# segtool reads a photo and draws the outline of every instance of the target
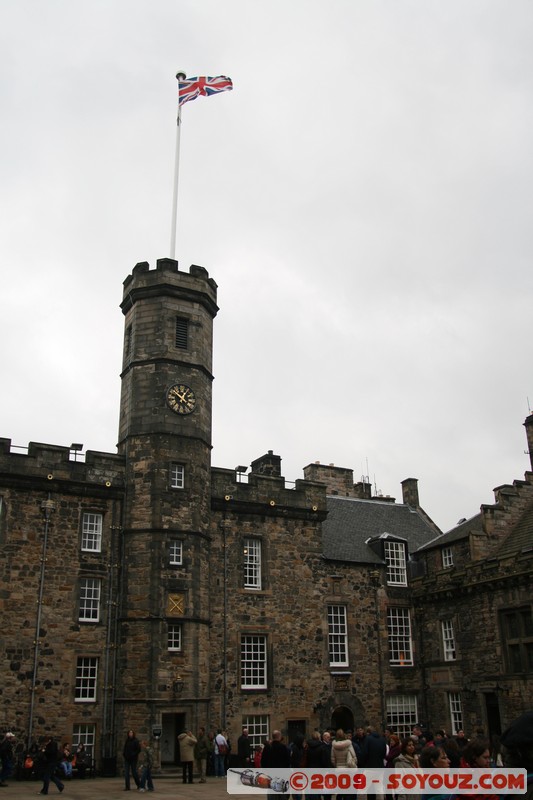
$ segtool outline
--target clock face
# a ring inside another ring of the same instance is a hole
[[[175,384],[168,389],[166,397],[166,401],[169,408],[176,413],[182,415],[186,415],[194,411],[196,404],[196,397],[194,391],[188,386],[184,384]]]

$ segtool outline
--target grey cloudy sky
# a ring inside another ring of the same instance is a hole
[[[423,507],[445,531],[493,499],[493,487],[522,477],[529,465],[523,424],[533,392],[531,364],[533,121],[533,6],[529,0],[228,0],[4,0],[0,7],[1,124],[0,214],[2,281],[0,296],[0,434],[19,446],[38,441],[114,452],[117,438],[123,323],[121,311],[122,282],[137,262],[169,256],[177,87],[175,72],[231,76],[235,91],[188,103],[183,107],[177,257],[183,270],[193,263],[206,267],[218,284],[220,312],[215,322],[213,465],[233,468],[272,449],[281,456],[286,479],[302,478],[302,466],[316,460],[353,468],[355,481],[365,473],[382,493],[401,498],[400,480],[417,476]]]

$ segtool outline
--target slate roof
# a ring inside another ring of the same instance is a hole
[[[459,524],[450,530],[437,537],[433,537],[433,540],[420,546],[419,550],[427,550],[436,547],[442,547],[447,546],[458,540],[469,538],[470,533],[482,533],[481,513],[479,513],[469,519]]]
[[[533,503],[525,511],[516,525],[494,554],[495,557],[505,557],[533,551]]]
[[[326,559],[372,564],[383,564],[382,560],[366,543],[368,539],[378,538],[386,533],[407,541],[409,552],[413,552],[423,544],[435,539],[435,531],[419,512],[407,505],[374,500],[365,500],[335,496],[327,496],[328,515],[322,526],[323,544],[323,554]]]

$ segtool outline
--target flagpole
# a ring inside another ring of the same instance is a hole
[[[178,83],[178,106],[177,125],[176,138],[175,161],[173,196],[171,226],[170,257],[175,261],[176,243],[177,213],[178,191],[179,166],[180,148],[181,114],[181,105],[179,102],[179,84],[180,80],[185,80],[186,74],[182,72],[178,72],[176,76]]]

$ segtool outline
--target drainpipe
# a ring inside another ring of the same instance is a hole
[[[377,637],[378,663],[378,685],[382,724],[384,728],[387,724],[386,715],[386,708],[384,688],[383,659],[383,651],[381,641],[381,621],[379,602],[379,594],[381,583],[381,571],[377,569],[373,569],[370,574],[371,581],[374,587],[374,601]]]
[[[223,633],[223,656],[224,660],[223,667],[223,685],[221,717],[221,726],[224,731],[226,727],[226,705],[227,683],[227,545],[226,522],[226,518],[224,513],[224,518],[222,523],[223,529],[223,610],[224,614]]]
[[[106,635],[106,644],[104,662],[104,683],[103,712],[102,716],[103,724],[101,751],[102,757],[108,757],[115,753],[114,732],[114,704],[116,677],[117,631],[117,599],[116,594],[118,589],[115,585],[115,581],[117,566],[117,545],[116,538],[121,530],[121,525],[115,522],[121,522],[120,509],[117,515],[117,505],[116,500],[113,504],[112,519],[110,529],[111,533],[109,549],[108,577]]]
[[[55,511],[56,507],[55,503],[51,500],[51,496],[48,492],[48,498],[41,503],[41,510],[44,516],[43,543],[42,542],[41,561],[37,607],[37,612],[34,645],[34,652],[30,700],[30,705],[28,725],[27,751],[30,750],[32,739],[35,697],[40,647],[40,633],[42,614],[42,606],[44,587],[49,528],[51,514]]]

